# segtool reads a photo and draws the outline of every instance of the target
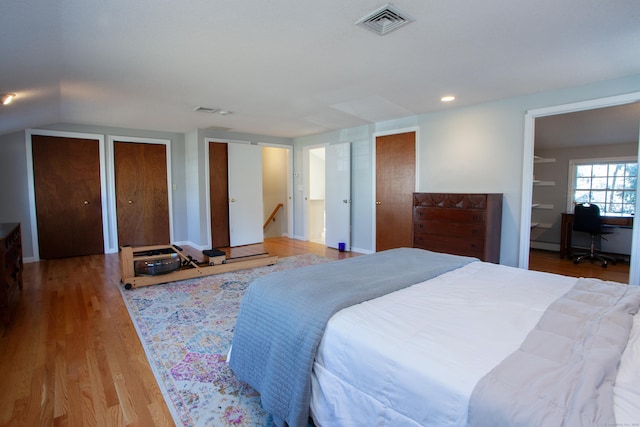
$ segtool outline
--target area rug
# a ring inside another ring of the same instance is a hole
[[[280,259],[274,265],[209,276],[201,278],[126,290],[120,286],[121,293],[155,376],[176,424],[180,426],[274,426],[271,417],[262,410],[257,392],[247,385],[237,380],[225,361],[231,343],[238,310],[245,290],[256,277],[276,271],[286,270],[330,261],[330,259],[309,254]]]

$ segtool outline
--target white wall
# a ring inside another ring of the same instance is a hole
[[[373,250],[372,232],[374,195],[373,190],[373,133],[415,126],[419,127],[418,155],[417,159],[419,178],[417,191],[428,192],[495,192],[504,193],[502,227],[501,264],[518,266],[520,219],[521,215],[524,126],[525,113],[529,110],[640,91],[640,74],[626,78],[492,102],[464,108],[453,108],[443,111],[408,118],[295,139],[295,169],[300,180],[303,174],[301,158],[302,147],[325,143],[354,142],[352,199],[353,249]],[[296,203],[296,225],[302,216],[301,204]]]

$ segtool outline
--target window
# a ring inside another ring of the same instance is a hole
[[[581,203],[592,203],[598,205],[602,215],[612,215],[629,216],[635,214],[636,192],[638,173],[638,164],[636,158],[623,158],[619,159],[589,160],[570,160],[570,177],[573,181],[570,185],[570,202]]]

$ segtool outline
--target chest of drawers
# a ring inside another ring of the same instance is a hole
[[[0,315],[5,324],[9,322],[10,315],[10,299],[17,289],[22,289],[22,275],[23,265],[22,252],[21,229],[19,223],[0,223]]]
[[[500,251],[502,207],[502,194],[495,193],[477,194],[442,193],[413,193],[413,246],[434,251],[476,257],[484,261],[499,263]]]

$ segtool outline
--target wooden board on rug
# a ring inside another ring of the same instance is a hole
[[[224,254],[212,258],[206,255],[207,260],[202,262],[197,260],[190,255],[185,255],[180,247],[173,245],[155,245],[132,248],[134,247],[126,246],[120,248],[121,282],[127,290],[138,287],[166,283],[251,268],[276,264],[278,257],[270,256],[266,253],[225,260]],[[222,259],[219,263],[212,262],[211,259]]]

